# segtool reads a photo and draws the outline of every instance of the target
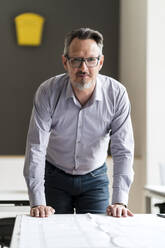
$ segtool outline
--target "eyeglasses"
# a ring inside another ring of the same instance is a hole
[[[64,56],[67,58],[69,62],[73,69],[74,68],[80,68],[83,62],[85,62],[86,66],[92,68],[90,67],[94,67],[98,65],[98,62],[100,58],[100,56],[96,57],[80,58],[82,57],[69,57],[68,55]]]

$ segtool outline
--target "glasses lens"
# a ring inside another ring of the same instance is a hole
[[[98,59],[94,57],[89,57],[91,58],[87,58],[86,61],[86,65],[89,67],[93,67],[97,65]]]
[[[81,58],[71,58],[70,61],[71,66],[75,68],[80,67],[82,61]]]

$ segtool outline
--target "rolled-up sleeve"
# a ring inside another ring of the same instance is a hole
[[[38,205],[46,205],[45,195],[44,190],[44,185],[45,163],[46,150],[48,144],[51,127],[51,122],[52,122],[50,110],[49,95],[42,84],[37,91],[34,100],[34,104],[31,117],[27,138],[24,171],[24,176],[27,184],[30,203],[31,207]]]
[[[130,187],[133,180],[134,174],[133,169],[134,147],[134,140],[131,120],[130,113],[130,104],[127,92],[125,90],[116,97],[115,106],[115,110],[114,117],[111,124],[111,152],[113,160],[113,187],[112,204],[117,203],[122,203],[126,205],[128,204],[128,196]]]

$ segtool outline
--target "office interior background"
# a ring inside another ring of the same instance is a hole
[[[165,125],[164,91],[165,87],[164,80],[165,35],[164,31],[165,21],[165,0],[102,0],[81,1],[69,0],[46,0],[27,0],[1,0],[0,5],[0,26],[1,34],[0,43],[1,47],[0,66],[1,81],[0,88],[0,190],[5,190],[12,189],[19,190],[26,189],[26,187],[22,173],[26,139],[34,95],[36,90],[41,83],[47,79],[57,74],[63,73],[64,71],[61,61],[61,55],[63,51],[63,42],[65,34],[75,28],[84,27],[89,27],[100,31],[104,37],[104,49],[105,61],[101,73],[115,78],[126,86],[130,99],[132,108],[131,113],[134,131],[135,143],[135,154],[134,167],[135,175],[134,182],[130,190],[129,203],[129,208],[136,213],[145,213],[144,189],[145,185],[161,185],[160,168],[160,164],[165,165],[164,147],[165,133],[164,129]],[[43,31],[42,44],[38,47],[18,46],[17,42],[14,18],[18,15],[25,12],[33,12],[39,14],[45,18]],[[108,159],[109,169],[111,183],[112,185],[112,163],[111,158]]]

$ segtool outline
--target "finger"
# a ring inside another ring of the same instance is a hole
[[[34,217],[34,215],[33,208],[31,208],[30,212],[30,216]]]
[[[111,206],[108,206],[107,209],[107,215],[111,216],[112,215]]]
[[[52,207],[46,207],[45,210],[45,217],[47,217],[51,215],[52,215],[51,208]]]
[[[47,207],[44,209],[45,213],[45,217],[48,217],[50,215],[50,211],[49,207]]]
[[[129,210],[124,207],[122,210],[122,215],[123,217],[127,217],[127,211]]]
[[[122,208],[120,207],[119,206],[116,210],[116,215],[117,217],[121,217],[122,213]]]
[[[134,215],[128,208],[127,212],[128,216],[134,216]]]
[[[37,208],[35,208],[33,209],[34,217],[39,217],[40,216],[39,209]]]
[[[45,216],[45,208],[40,207],[39,210],[39,216],[42,218],[46,217]]]
[[[111,216],[112,214],[110,209],[107,209],[107,215]]]
[[[51,211],[53,215],[55,213],[55,209],[51,207]]]
[[[108,206],[106,209],[106,210],[107,215],[110,211],[110,208]]]
[[[111,209],[112,216],[116,217],[116,208],[115,207]]]

